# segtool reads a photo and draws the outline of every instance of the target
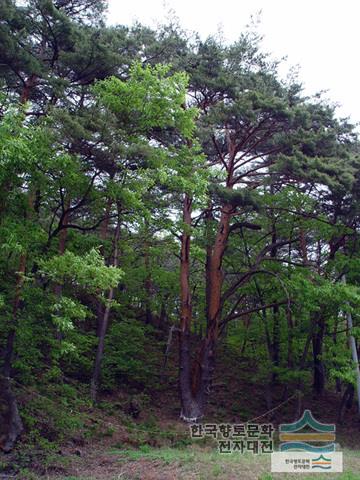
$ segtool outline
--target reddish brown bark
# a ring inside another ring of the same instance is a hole
[[[183,215],[184,229],[181,241],[181,257],[180,280],[181,291],[180,296],[181,303],[180,320],[180,328],[183,332],[190,329],[191,319],[191,293],[189,281],[190,273],[190,247],[191,237],[190,233],[191,225],[191,209],[192,199],[187,195],[185,195],[183,209]]]
[[[223,257],[225,252],[230,231],[230,224],[233,207],[228,204],[223,207],[215,240],[208,264],[209,268],[207,274],[208,282],[208,305],[206,310],[208,315],[207,322],[207,330],[206,335],[201,344],[194,368],[192,382],[192,390],[197,397],[203,411],[205,403],[205,395],[209,392],[215,360],[215,349],[219,334],[219,329],[221,314],[221,298],[224,275],[223,277],[222,265]]]
[[[233,207],[228,204],[223,207],[217,233],[211,255],[208,274],[209,280],[209,289],[208,324],[208,336],[211,335],[214,340],[217,340],[221,305],[221,295],[223,280],[222,262],[229,236],[231,215],[233,211]]]
[[[209,386],[214,365],[214,352],[219,333],[219,328],[221,309],[221,294],[223,282],[222,262],[227,243],[230,230],[230,223],[233,207],[228,204],[223,207],[215,241],[208,260],[208,269],[206,273],[208,281],[208,305],[206,309],[208,315],[207,322],[208,326],[206,335],[202,342],[196,358],[193,370],[191,372],[190,341],[191,311],[190,272],[190,237],[191,215],[191,201],[187,195],[184,199],[183,212],[184,230],[181,241],[181,261],[180,274],[181,296],[180,333],[180,390],[182,405],[182,418],[188,421],[193,421],[203,416],[206,396]]]
[[[205,396],[208,392],[214,367],[214,352],[219,334],[219,328],[221,312],[221,297],[223,281],[222,263],[227,244],[230,231],[230,223],[234,208],[230,203],[223,205],[216,236],[212,249],[207,245],[206,278],[206,301],[207,331],[205,337],[202,341],[191,373],[190,346],[191,298],[189,282],[191,207],[191,200],[185,195],[183,207],[183,220],[185,226],[181,241],[181,271],[180,275],[181,295],[180,350],[180,390],[182,406],[182,418],[188,421],[193,421],[203,416],[205,403]],[[228,176],[226,184],[229,189],[233,188],[232,182],[234,170],[235,147],[228,135],[229,161],[226,167]],[[221,159],[225,166],[223,156]]]
[[[205,298],[205,316],[208,321],[209,315],[209,311],[208,311],[210,300],[210,285],[211,281],[210,274],[210,265],[212,253],[212,248],[211,222],[213,219],[211,208],[211,203],[205,214],[206,234],[206,254],[205,275],[206,287]]]
[[[31,74],[27,80],[25,81],[23,89],[20,98],[20,104],[24,104],[28,101],[30,97],[31,91],[35,86],[36,85],[37,77],[35,74]]]
[[[192,199],[187,195],[185,195],[183,205],[183,216],[184,228],[181,240],[180,288],[180,297],[181,301],[180,312],[180,328],[179,337],[180,341],[179,356],[179,381],[181,404],[181,418],[189,422],[197,420],[203,416],[205,400],[207,374],[208,370],[207,366],[208,352],[208,342],[206,338],[202,342],[199,354],[195,363],[195,369],[191,368],[191,359],[190,344],[192,311],[190,281],[190,271],[191,213]]]

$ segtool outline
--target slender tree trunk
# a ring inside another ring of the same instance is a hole
[[[247,315],[244,319],[245,330],[243,342],[242,346],[240,350],[240,355],[241,357],[244,356],[246,348],[248,337],[248,332],[250,324],[250,320],[251,316],[249,315]]]
[[[166,302],[168,298],[166,295],[161,304],[159,319],[157,324],[157,328],[162,329],[164,329],[166,326],[168,322],[168,316],[166,306]]]
[[[339,319],[337,316],[335,319],[333,337],[333,341],[335,347],[337,344],[337,335],[339,323]],[[341,379],[338,377],[335,378],[336,386],[336,391],[337,393],[341,393]],[[336,350],[335,348],[334,357],[335,359],[336,357]]]
[[[152,284],[151,274],[150,261],[150,248],[149,244],[147,240],[145,240],[144,245],[144,263],[146,275],[144,283],[146,299],[145,297],[146,313],[145,319],[146,324],[153,324],[153,316],[151,306]],[[148,230],[145,234],[146,236],[149,235]]]
[[[164,357],[163,364],[161,369],[160,378],[162,382],[164,381],[166,366],[167,368],[167,364],[170,353],[171,346],[172,344],[173,334],[176,329],[175,325],[172,325],[169,330],[168,337],[164,353]]]
[[[337,424],[338,423],[342,424],[343,422],[345,411],[345,406],[348,410],[352,407],[354,395],[354,387],[352,384],[348,384],[346,388],[342,397],[338,412],[337,420]]]
[[[314,328],[312,336],[313,356],[313,386],[314,392],[318,395],[322,395],[325,387],[325,368],[322,359],[323,345],[325,329],[325,316],[321,314],[314,314],[313,320],[314,322]],[[300,252],[304,266],[308,266],[309,264],[307,248],[306,233],[304,229],[300,227]]]
[[[23,430],[23,425],[18,410],[17,402],[12,390],[11,382],[12,366],[16,333],[18,321],[18,315],[21,304],[21,297],[26,269],[27,256],[27,252],[25,251],[20,254],[18,271],[16,275],[16,283],[13,304],[12,318],[8,334],[4,355],[2,378],[2,389],[1,393],[7,406],[7,411],[5,421],[7,425],[7,430],[5,443],[3,447],[4,451],[10,451]],[[31,216],[34,206],[34,192],[30,191],[28,195],[28,208],[24,217],[28,220]]]
[[[322,353],[323,349],[323,342],[325,327],[325,319],[321,314],[317,319],[317,324],[315,332],[313,335],[313,367],[314,365],[313,374],[313,386],[314,390],[317,395],[321,395],[323,393],[325,385],[325,374],[323,362],[321,358]]]
[[[21,296],[24,280],[24,276],[26,271],[27,251],[20,254],[19,263],[19,268],[17,274],[14,299],[13,304],[12,319],[9,331],[7,336],[2,373],[0,380],[1,389],[0,394],[4,400],[7,410],[5,415],[6,433],[6,437],[4,443],[1,448],[7,453],[12,450],[18,438],[24,429],[18,408],[16,398],[13,392],[11,382],[12,366],[17,325],[18,321],[18,314],[21,303]],[[20,99],[20,104],[25,104],[29,98],[30,92],[35,84],[36,76],[32,74],[25,84]],[[28,219],[34,207],[34,193],[29,190],[28,199],[28,209],[24,218]]]
[[[267,348],[270,362],[273,363],[274,357],[273,349],[274,343],[271,339],[270,331],[269,331],[267,311],[266,309],[261,309],[261,317],[263,322],[265,335],[266,343]],[[247,258],[248,267],[251,268],[251,261],[249,249],[243,232],[243,228],[240,229],[242,240],[244,244],[245,253]],[[265,303],[262,293],[256,278],[253,279],[257,294],[261,304],[264,305]],[[241,355],[244,353],[247,340],[247,333],[250,322],[250,314],[247,319],[244,342],[241,351]],[[269,382],[272,383],[272,378]],[[267,398],[269,397],[266,393]],[[274,329],[273,334],[274,336]]]
[[[211,203],[206,211],[205,218],[206,245],[206,253],[205,276],[205,317],[208,322],[209,316],[209,312],[208,310],[210,302],[210,285],[211,281],[210,276],[210,271],[212,248],[211,244],[212,240],[211,230],[212,231],[211,223],[213,218],[211,210]]]
[[[191,357],[190,342],[192,313],[190,280],[190,263],[191,221],[192,199],[185,193],[183,204],[183,218],[184,226],[181,241],[180,284],[180,320],[179,343],[179,385],[181,405],[181,411],[180,416],[183,420],[191,422],[197,420],[203,416],[203,405],[196,392],[192,387],[192,380]]]
[[[100,238],[102,242],[106,242],[108,235],[109,225],[111,208],[113,204],[113,200],[109,197],[106,204],[105,218],[101,224],[100,229]],[[104,315],[105,308],[102,302],[99,300],[97,303],[97,314],[96,333],[99,338],[101,334],[101,328]],[[100,252],[105,258],[105,249],[103,244],[100,248]]]
[[[358,353],[356,342],[356,340],[352,332],[353,324],[352,315],[350,312],[346,312],[347,327],[349,334],[349,344],[351,351],[352,359],[354,363],[355,367],[356,381],[356,388],[358,408],[358,417],[360,417],[360,371]],[[346,284],[346,277],[344,274],[342,280]]]
[[[274,305],[273,309],[273,331],[272,354],[272,359],[273,367],[275,367],[275,371],[273,371],[271,381],[272,385],[276,384],[278,378],[278,374],[276,370],[280,364],[280,322],[279,307]],[[273,218],[272,223],[272,244],[275,244],[277,240],[277,235],[275,221]],[[276,258],[277,254],[277,248],[273,247],[270,252],[271,258]],[[272,187],[271,189],[272,194],[274,193]]]
[[[65,228],[60,231],[59,236],[58,254],[61,256],[65,253],[66,243],[68,233],[67,228]],[[61,300],[63,288],[62,284],[56,284],[54,288],[54,292],[56,297],[57,304]],[[67,225],[69,218],[69,213],[65,213],[63,220],[63,225]],[[62,335],[61,331],[57,328],[56,335],[56,339],[60,341],[62,339]],[[70,198],[66,199],[65,206],[66,211],[70,206]]]
[[[299,365],[298,369],[300,374],[304,368],[310,347],[313,335],[313,331],[315,327],[314,323],[311,323],[310,331],[309,331],[305,345]],[[297,383],[297,389],[299,392],[298,402],[297,407],[297,417],[301,416],[303,410],[302,405],[303,380],[301,376],[300,376]]]
[[[13,307],[12,322],[7,338],[4,357],[3,370],[1,380],[1,395],[5,403],[7,409],[4,420],[6,427],[6,436],[4,444],[1,448],[6,452],[11,451],[23,430],[23,424],[18,409],[17,402],[12,390],[11,379],[14,350],[14,346],[16,334],[18,312],[20,308],[21,300],[21,294],[26,268],[26,253],[22,253],[19,262],[19,270],[17,273],[17,277]]]
[[[6,418],[4,418],[4,422],[6,431],[6,436],[4,442],[0,447],[6,454],[11,451],[15,445],[17,440],[23,431],[24,429],[22,421],[19,412],[15,395],[14,395],[11,384],[11,378],[3,376],[4,377],[0,377],[1,395],[5,402],[7,409]]]
[[[99,337],[95,361],[94,366],[93,374],[91,382],[91,398],[94,403],[97,401],[98,388],[101,370],[101,365],[103,357],[105,343],[105,339],[108,327],[111,304],[113,299],[114,293],[114,288],[110,288],[108,295],[107,302],[102,319],[99,333]],[[112,265],[115,267],[118,267],[118,241],[119,243],[121,225],[120,220],[120,213],[118,208],[118,218],[114,236],[113,259]]]
[[[307,245],[306,236],[305,232],[303,228],[300,228],[299,236],[300,236],[299,244],[300,248],[300,252],[303,262],[304,266],[308,265],[308,260]]]
[[[287,361],[287,366],[290,371],[293,367],[293,353],[294,327],[291,309],[287,308],[286,314],[288,330],[288,340]]]
[[[277,369],[280,364],[280,325],[279,306],[274,306],[273,309],[273,335],[272,352],[272,356],[273,366]],[[272,384],[276,383],[278,379],[278,375],[277,371],[273,371],[272,378]]]

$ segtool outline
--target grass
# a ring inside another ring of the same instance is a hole
[[[345,472],[341,474],[319,473],[299,476],[298,474],[270,474],[270,455],[232,454],[220,454],[216,450],[207,448],[199,448],[195,445],[190,448],[153,448],[145,445],[136,450],[112,450],[112,454],[117,456],[121,464],[140,461],[161,463],[165,465],[172,465],[177,467],[177,474],[173,478],[181,480],[193,479],[200,480],[213,480],[222,479],[233,480],[237,479],[246,480],[284,480],[297,479],[306,480],[313,479],[320,480],[324,479],[343,480],[360,480],[360,451],[344,450],[344,464]],[[158,467],[160,472],[162,467]]]
[[[185,446],[181,448],[173,447],[154,447],[147,445],[143,445],[135,449],[113,449],[106,454],[110,459],[112,468],[108,470],[98,470],[96,475],[91,466],[84,468],[79,476],[65,476],[45,477],[59,480],[151,480],[158,478],[169,480],[252,480],[360,480],[360,451],[344,450],[344,473],[340,474],[321,473],[311,474],[270,474],[270,456],[265,454],[259,455],[232,453],[234,454],[221,454],[212,446],[194,444],[190,446]],[[36,477],[25,476],[26,480],[32,480]]]
[[[156,460],[160,460],[166,464],[170,464],[174,462],[188,463],[193,462],[196,458],[195,452],[193,450],[173,448],[153,448],[147,445],[144,445],[135,450],[114,450],[110,453],[112,453],[119,456],[120,461],[136,461],[140,459]]]

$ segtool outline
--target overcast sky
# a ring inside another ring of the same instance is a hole
[[[218,0],[143,0],[109,0],[109,8],[108,19],[111,24],[131,24],[135,19],[152,27],[167,18],[169,10],[174,10],[182,26],[187,29],[196,31],[204,38],[221,30],[225,39],[234,41],[249,22],[250,16],[261,10],[261,23],[258,28],[260,33],[264,35],[263,47],[277,58],[288,56],[287,65],[300,65],[300,77],[306,88],[306,93],[312,94],[320,90],[328,90],[327,97],[332,101],[341,104],[338,115],[343,116],[350,116],[353,122],[360,122],[360,25],[360,0]]]

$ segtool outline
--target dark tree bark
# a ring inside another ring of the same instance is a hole
[[[21,305],[21,297],[24,281],[24,277],[26,270],[27,256],[27,252],[25,251],[20,254],[18,270],[16,274],[16,282],[11,322],[9,328],[4,355],[2,377],[1,381],[2,389],[0,392],[6,406],[5,423],[7,426],[3,450],[9,452],[14,446],[18,438],[21,434],[23,430],[23,426],[21,418],[19,414],[16,398],[12,390],[11,380],[15,341],[18,322],[18,316]],[[28,208],[24,217],[28,220],[33,212],[35,195],[33,191],[28,192]]]
[[[272,363],[276,370],[280,365],[280,323],[279,306],[273,306],[273,331],[272,354]],[[276,229],[275,222],[273,219],[273,223],[272,240],[272,244],[276,245],[277,239],[277,234]],[[275,246],[270,250],[270,258],[277,258],[277,247]],[[272,385],[276,384],[278,377],[278,373],[275,371],[273,371],[272,376]],[[272,194],[274,193],[272,187],[271,189]]]
[[[19,413],[16,398],[12,390],[11,380],[15,338],[16,334],[18,312],[20,308],[21,300],[21,294],[26,268],[26,253],[20,255],[19,270],[17,273],[17,277],[13,307],[12,322],[8,333],[4,356],[3,369],[0,383],[2,387],[0,394],[5,404],[6,410],[5,417],[3,421],[6,426],[5,437],[5,441],[2,449],[6,452],[11,451],[24,428]]]
[[[65,251],[68,232],[67,228],[65,228],[60,231],[59,236],[58,254],[61,256],[63,255]],[[61,300],[63,288],[62,284],[57,283],[54,288],[54,292],[56,297],[57,304]],[[65,210],[66,212],[63,219],[63,225],[66,226],[69,220],[69,215],[68,211],[70,206],[70,198],[68,197],[65,203]],[[57,328],[56,334],[56,338],[60,341],[62,337],[61,331]]]
[[[212,249],[211,226],[211,222],[213,218],[211,207],[211,203],[205,214],[205,218],[206,244],[206,253],[205,276],[205,284],[206,282],[205,291],[205,317],[208,321],[209,315],[208,309],[210,302],[210,281],[211,283],[210,274],[210,266]]]
[[[16,398],[13,392],[10,377],[5,375],[0,378],[1,396],[6,406],[7,411],[3,420],[3,424],[5,427],[5,436],[4,443],[0,445],[1,449],[6,453],[10,452],[13,448],[24,429],[18,408]]]
[[[114,294],[114,288],[110,288],[108,295],[107,302],[101,322],[99,334],[99,338],[91,383],[91,398],[94,403],[97,401],[98,389],[101,370],[101,365],[103,357],[105,343],[105,339],[108,327],[111,305]],[[116,268],[118,265],[118,258],[119,254],[118,249],[118,244],[120,236],[121,225],[120,218],[120,210],[118,206],[118,218],[114,236],[113,257],[112,266]]]
[[[325,319],[321,314],[316,320],[316,328],[312,338],[313,348],[313,387],[314,391],[317,395],[321,395],[323,393],[325,385],[325,374],[324,365],[321,357],[323,349],[323,343],[325,328]]]
[[[100,226],[100,238],[103,243],[108,239],[108,235],[109,225],[111,208],[113,204],[113,200],[109,197],[106,204],[105,217]],[[99,338],[101,334],[102,319],[103,320],[105,308],[101,301],[97,301],[97,329],[96,333]],[[100,248],[100,253],[105,257],[105,249],[103,244],[102,244]]]
[[[190,346],[192,311],[191,301],[190,278],[190,263],[191,221],[192,199],[185,193],[183,204],[183,217],[184,227],[181,239],[180,284],[180,320],[179,343],[179,385],[181,405],[181,411],[180,416],[183,420],[191,422],[197,420],[203,416],[203,405],[201,396],[198,395],[198,391],[194,390],[192,384],[191,353]]]
[[[145,301],[145,320],[146,324],[152,325],[154,322],[153,315],[151,307],[152,285],[151,271],[150,262],[150,254],[149,250],[150,246],[148,241],[145,239],[144,246],[144,263],[146,275],[144,283],[144,287],[146,296]]]
[[[350,410],[352,406],[354,397],[355,390],[353,385],[352,384],[348,384],[346,388],[342,397],[338,412],[337,422],[341,424],[344,420],[345,410]]]
[[[6,452],[10,452],[24,429],[18,408],[17,401],[12,389],[11,380],[14,349],[18,319],[18,314],[21,304],[21,297],[26,269],[27,257],[27,251],[20,254],[18,271],[16,277],[15,293],[13,303],[12,319],[7,337],[2,372],[0,379],[1,389],[0,394],[5,404],[6,410],[4,421],[6,427],[4,444],[0,447]],[[24,85],[20,99],[21,105],[25,104],[28,100],[32,89],[35,85],[36,79],[36,75],[31,75]],[[33,191],[29,191],[28,196],[28,208],[24,218],[29,219],[34,208],[34,204],[35,196]]]

